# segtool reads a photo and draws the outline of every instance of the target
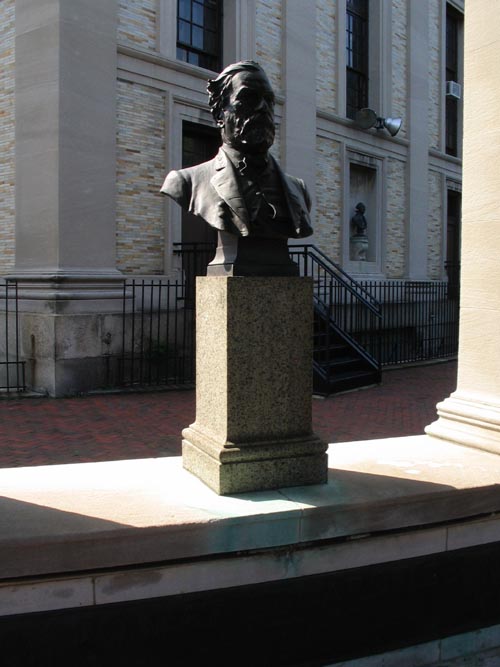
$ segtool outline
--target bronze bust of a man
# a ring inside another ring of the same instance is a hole
[[[274,94],[264,70],[254,61],[244,61],[227,66],[216,78],[208,82],[209,104],[214,118],[221,132],[222,144],[216,157],[209,161],[190,168],[169,172],[160,191],[169,196],[185,209],[200,217],[217,230],[219,239],[215,258],[208,267],[207,275],[296,275],[298,271],[296,264],[289,259],[286,239],[307,237],[312,234],[309,214],[311,203],[305,184],[301,180],[285,174],[269,151],[274,141]]]

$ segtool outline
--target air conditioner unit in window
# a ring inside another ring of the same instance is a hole
[[[461,99],[461,90],[462,88],[460,84],[454,81],[446,81],[446,96],[454,98],[458,100]]]

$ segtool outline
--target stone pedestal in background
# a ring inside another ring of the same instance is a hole
[[[220,495],[290,486],[323,483],[327,481],[326,445],[312,431],[312,327],[313,305],[311,279],[298,277],[214,277],[197,278],[197,293],[196,422],[183,431],[183,465]]]
[[[366,261],[367,259],[368,246],[369,244],[367,236],[351,236],[350,241],[350,257],[351,261]]]

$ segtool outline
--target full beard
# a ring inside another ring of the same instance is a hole
[[[249,118],[243,119],[231,114],[231,118],[226,118],[226,123],[223,134],[223,139],[228,143],[249,153],[255,153],[266,152],[273,145],[275,134],[275,128],[272,120],[265,116],[254,116]]]

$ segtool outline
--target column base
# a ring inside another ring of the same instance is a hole
[[[258,490],[267,490],[285,487],[327,483],[328,466],[325,443],[313,434],[259,442],[237,443],[220,443],[201,431],[194,424],[183,430],[182,456],[184,468],[194,474],[219,495],[226,495]]]
[[[26,362],[26,384],[32,390],[55,397],[69,396],[115,385],[119,370],[124,322],[123,314],[124,300],[128,295],[124,290],[125,277],[115,269],[61,271],[55,270],[18,271],[10,276],[18,284],[19,332],[20,355]]]
[[[449,441],[453,443],[487,451],[496,454],[500,454],[500,406],[488,403],[486,399],[482,400],[455,393],[437,405],[439,419],[425,428],[427,435]]]

